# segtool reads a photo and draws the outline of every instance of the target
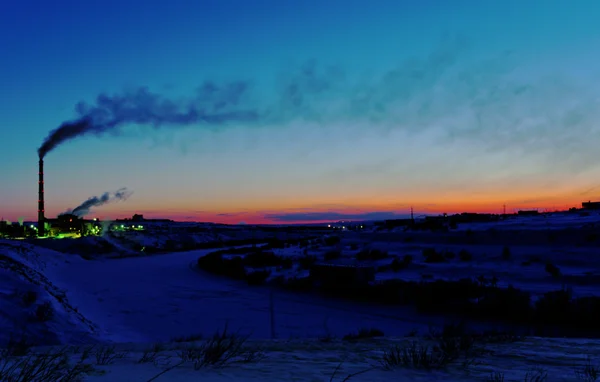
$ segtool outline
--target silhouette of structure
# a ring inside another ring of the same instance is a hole
[[[593,201],[590,201],[586,202],[582,202],[582,208],[588,210],[600,210],[600,201],[592,202]]]
[[[38,192],[38,236],[45,236],[45,217],[44,194],[44,162],[41,157],[39,160],[39,169]]]

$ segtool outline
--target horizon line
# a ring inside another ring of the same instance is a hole
[[[343,219],[326,219],[304,220],[297,220],[263,223],[248,223],[244,222],[234,223],[221,223],[216,221],[188,220],[179,220],[175,218],[158,217],[145,218],[139,222],[168,221],[176,223],[187,223],[210,224],[236,226],[240,225],[257,226],[314,225],[348,222],[349,223],[361,223],[412,218],[410,213],[404,213],[391,217],[368,219],[355,219],[351,218]],[[518,215],[518,211],[536,211],[540,214],[557,213],[566,213],[571,212],[571,208],[577,211],[586,210],[582,207],[571,207],[566,209],[535,208],[517,209],[513,209],[513,212],[500,213],[494,212],[483,212],[467,211],[451,213],[422,213],[414,216],[415,219],[426,217],[438,217],[446,215],[448,217],[465,214],[492,215],[504,216],[513,215]],[[134,215],[111,219],[103,219],[96,217],[79,217],[85,221],[93,221],[94,219],[111,222],[132,220]],[[0,222],[20,222],[21,219],[6,219],[0,216]],[[37,224],[37,219],[31,220],[22,219],[23,223],[30,223]],[[47,220],[53,220],[58,219],[59,214],[56,218],[47,218]],[[136,213],[135,215],[145,215]],[[394,213],[392,210],[388,212]]]

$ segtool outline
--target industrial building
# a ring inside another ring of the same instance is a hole
[[[88,235],[99,234],[101,231],[101,227],[98,221],[94,220],[85,220],[73,214],[64,214],[60,215],[55,219],[46,219],[45,214],[44,176],[44,162],[42,158],[39,159],[38,186],[38,219],[37,226],[32,226],[32,230],[37,230],[37,237],[55,236],[66,236]]]
[[[589,201],[587,202],[582,202],[582,209],[587,210],[600,210],[600,201],[591,202],[593,201]]]

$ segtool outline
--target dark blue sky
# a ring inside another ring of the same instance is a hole
[[[600,195],[585,193],[597,186],[598,94],[597,49],[600,33],[596,17],[600,8],[596,1],[377,1],[65,1],[4,1],[0,7],[1,158],[6,165],[1,168],[0,215],[11,218],[35,216],[37,149],[51,129],[78,116],[73,109],[80,100],[92,105],[99,93],[118,94],[141,86],[176,101],[191,98],[203,81],[222,82],[243,80],[252,86],[247,104],[279,116],[251,126],[241,123],[216,128],[200,124],[178,129],[124,125],[104,137],[87,136],[64,144],[48,155],[46,162],[47,209],[50,216],[73,207],[90,196],[128,186],[135,194],[124,203],[108,206],[98,213],[116,215],[136,213],[218,221],[218,214],[246,221],[276,220],[278,214],[332,211],[341,213],[404,212],[411,204],[422,210],[499,209],[502,204],[536,207],[563,206]],[[302,108],[289,99],[290,82],[300,86]],[[306,66],[318,74],[306,78]]]

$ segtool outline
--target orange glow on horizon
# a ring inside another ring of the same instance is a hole
[[[433,192],[422,194],[418,197],[394,197],[390,196],[368,197],[364,195],[353,198],[347,196],[337,199],[297,200],[293,202],[286,200],[259,201],[250,199],[244,207],[244,199],[228,205],[221,203],[212,204],[210,209],[193,201],[180,200],[174,205],[157,205],[156,201],[138,200],[133,203],[116,203],[96,208],[87,218],[114,219],[130,218],[135,214],[141,214],[148,218],[163,218],[178,221],[191,221],[236,224],[243,222],[249,224],[275,224],[319,222],[319,220],[281,220],[269,218],[269,214],[275,215],[334,212],[341,214],[362,214],[372,212],[391,212],[401,215],[408,215],[412,206],[415,216],[426,215],[435,215],[445,213],[452,214],[465,212],[484,213],[502,213],[505,205],[507,214],[526,209],[537,209],[541,212],[566,210],[572,207],[581,208],[581,202],[598,199],[574,192],[551,195],[550,191],[525,194],[506,194],[500,197],[482,193],[472,193],[466,200],[464,191],[461,196],[456,190],[450,190],[441,197],[436,197]],[[13,206],[14,210],[7,208],[0,212],[6,220],[17,221],[21,216],[28,221],[37,220],[37,215],[23,214],[16,210],[20,206]],[[46,216],[51,219],[64,212],[64,208],[46,210]],[[332,221],[336,219],[327,219],[320,222]]]
[[[453,214],[466,212],[477,213],[490,213],[501,214],[506,207],[506,213],[514,213],[519,210],[536,209],[541,212],[548,211],[565,211],[572,207],[581,208],[581,202],[588,200],[580,198],[556,199],[525,200],[520,202],[509,202],[487,201],[455,203],[433,203],[427,204],[423,203],[389,204],[364,204],[355,207],[343,206],[328,208],[295,207],[278,210],[270,209],[266,210],[248,210],[206,211],[194,213],[166,208],[163,213],[159,208],[145,213],[143,209],[136,211],[127,212],[121,211],[111,215],[105,212],[98,211],[97,216],[105,215],[114,218],[129,218],[135,213],[143,214],[147,218],[166,218],[178,221],[187,221],[210,222],[226,224],[237,224],[241,222],[250,224],[314,223],[331,221],[337,219],[285,221],[274,219],[269,219],[266,215],[272,214],[303,213],[319,213],[334,212],[342,214],[360,214],[372,212],[391,212],[401,215],[409,215],[412,205],[415,216],[424,215],[436,215],[444,213]]]

